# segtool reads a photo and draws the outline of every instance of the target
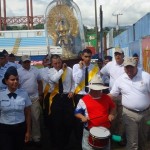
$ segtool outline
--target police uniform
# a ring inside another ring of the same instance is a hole
[[[6,85],[2,83],[2,80],[7,69],[12,66],[16,68],[17,68],[15,64],[10,62],[8,62],[2,67],[0,67],[0,91],[2,89],[6,89]]]
[[[0,132],[0,149],[3,150],[22,150],[23,148],[25,137],[25,130],[26,132],[25,123],[25,118],[24,109],[29,106],[31,105],[31,101],[28,96],[28,95],[25,91],[18,89],[15,91],[16,97],[15,99],[13,96],[11,98],[8,96],[10,92],[8,89],[5,89],[0,91]]]

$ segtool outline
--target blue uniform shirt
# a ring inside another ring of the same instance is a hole
[[[25,120],[25,118],[24,109],[32,104],[30,99],[29,98],[28,94],[24,90],[18,89],[14,92],[18,95],[17,96],[15,100],[13,97],[9,98],[8,95],[11,92],[7,89],[3,89],[5,90],[0,91],[0,123],[11,125],[24,122]]]

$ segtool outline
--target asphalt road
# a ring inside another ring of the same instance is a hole
[[[41,125],[42,129],[41,127],[42,139],[41,141],[42,145],[40,146],[35,146],[34,144],[28,145],[25,146],[24,150],[52,150],[51,146],[51,142],[49,141],[51,141],[49,136],[48,131],[44,126],[43,123],[41,123]],[[65,149],[68,150],[79,150],[78,146],[74,137],[74,133],[73,132],[70,138],[70,142],[67,148]],[[113,141],[111,141],[111,150],[125,150],[125,146],[121,146],[117,143]],[[148,134],[149,135],[148,140],[148,146],[150,150],[150,130]],[[42,120],[41,118],[41,122],[44,122]],[[60,138],[59,140],[61,140]]]
[[[48,135],[48,131],[44,128],[43,130],[42,128],[42,144],[41,148],[40,146],[35,146],[34,144],[28,145],[26,145],[24,150],[52,150],[51,147],[50,139]],[[70,139],[70,144],[69,144],[67,149],[65,150],[79,150],[78,145],[76,143],[73,132],[72,135]],[[125,147],[119,146],[117,143],[113,142],[112,143],[112,150],[125,150]]]

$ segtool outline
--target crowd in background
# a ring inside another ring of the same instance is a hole
[[[117,143],[121,145],[126,146],[127,150],[148,150],[147,145],[147,141],[150,117],[150,75],[144,71],[139,62],[139,58],[137,54],[134,54],[133,57],[125,57],[122,49],[116,47],[114,54],[114,61],[111,56],[105,56],[104,59],[98,59],[95,63],[91,63],[92,53],[90,49],[83,49],[81,56],[81,60],[71,68],[68,64],[64,63],[60,56],[55,54],[50,56],[46,55],[43,60],[43,66],[41,69],[31,65],[31,58],[27,55],[23,55],[19,63],[15,63],[15,54],[10,54],[4,49],[0,54],[0,142],[0,149],[5,150],[22,150],[24,146],[24,143],[28,144],[32,142],[37,147],[42,146],[41,137],[41,122],[40,118],[42,114],[44,121],[44,125],[48,130],[52,146],[51,150],[66,150],[69,143],[71,135],[73,131],[79,150],[91,150],[96,148],[106,150],[111,150],[111,136],[106,137],[109,142],[105,145],[95,145],[90,137],[93,127],[102,127],[113,135],[121,136],[121,140]]]

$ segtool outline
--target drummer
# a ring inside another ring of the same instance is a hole
[[[103,89],[107,89],[109,87],[104,86],[101,78],[97,75],[91,80],[91,82],[89,86],[87,86],[90,90],[90,92],[81,99],[79,101],[75,110],[75,116],[83,122],[85,123],[84,131],[83,132],[82,145],[82,149],[85,150],[91,150],[95,149],[88,144],[89,130],[93,127],[103,126],[104,127],[108,129],[110,128],[110,122],[114,119],[116,110],[115,105],[111,98],[105,94],[101,93]],[[110,144],[103,148],[103,150],[110,150]]]

